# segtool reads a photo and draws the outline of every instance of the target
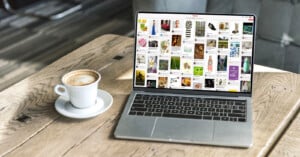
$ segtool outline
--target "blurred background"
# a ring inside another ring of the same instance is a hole
[[[101,35],[109,33],[117,34],[132,37],[134,36],[134,14],[136,10],[153,11],[189,12],[202,13],[206,12],[215,13],[251,13],[256,15],[258,20],[256,34],[255,64],[263,65],[298,73],[300,73],[300,30],[300,0],[0,0],[0,91],[32,74],[75,49]]]

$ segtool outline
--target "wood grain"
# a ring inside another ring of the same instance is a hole
[[[300,157],[300,115],[298,111],[298,114],[295,120],[293,121],[288,129],[279,141],[278,143],[272,151],[270,155],[272,157]],[[298,103],[300,103],[299,101]]]
[[[300,95],[300,79],[299,75],[291,73],[254,73],[253,102],[254,144],[250,149],[245,149],[199,145],[137,141],[129,140],[121,140],[113,138],[113,132],[128,95],[131,90],[132,80],[124,79],[118,79],[122,74],[129,71],[132,67],[133,39],[113,35],[105,35],[76,50],[37,73],[15,85],[0,93],[0,155],[11,156],[101,156],[123,156],[156,156],[217,156],[264,156],[269,152],[283,132],[283,131],[300,106],[296,104]],[[61,76],[68,71],[81,68],[89,68],[99,70],[103,77],[100,83],[100,87],[113,95],[114,101],[113,106],[106,112],[94,118],[86,120],[74,120],[60,116],[54,109],[54,102],[57,97],[53,91],[53,86],[59,82]],[[112,59],[117,55],[124,57],[120,60]]]
[[[113,35],[108,35],[104,37],[96,39],[92,42],[76,50],[72,53],[64,57],[50,65],[46,68],[0,93],[0,117],[1,121],[0,126],[0,156],[8,153],[15,149],[34,136],[39,133],[51,123],[60,117],[54,109],[54,102],[57,96],[53,91],[54,85],[60,83],[60,77],[65,73],[74,69],[89,68],[97,70],[108,65],[119,61],[112,58],[116,55],[125,56],[128,54],[133,52],[132,45],[132,39]],[[16,119],[24,115],[31,117],[24,121],[26,122],[21,122]]]

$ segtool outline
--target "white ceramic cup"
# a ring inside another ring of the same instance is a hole
[[[101,75],[96,71],[88,69],[82,69],[78,70],[75,70],[68,73],[63,76],[61,80],[63,84],[59,84],[55,86],[54,90],[57,94],[67,98],[71,103],[74,107],[84,109],[82,108],[87,108],[97,103],[97,101],[98,84],[101,79]]]

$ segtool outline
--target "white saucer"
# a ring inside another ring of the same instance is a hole
[[[113,97],[107,92],[103,90],[99,89],[98,90],[97,103],[94,105],[88,108],[83,109],[75,108],[65,97],[61,96],[55,101],[55,110],[64,116],[71,118],[80,119],[84,119],[94,117],[108,110],[111,106],[113,102]]]

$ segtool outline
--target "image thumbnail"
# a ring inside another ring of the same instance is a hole
[[[147,40],[145,38],[142,38],[138,39],[138,46],[141,47],[146,47],[147,45]]]
[[[218,61],[217,70],[220,71],[227,71],[227,55],[218,55]]]
[[[240,91],[243,92],[250,92],[251,90],[251,85],[250,81],[241,81],[240,88],[241,86]]]
[[[232,31],[233,34],[235,34],[239,33],[239,24],[238,23],[234,23],[234,27]]]
[[[146,32],[148,30],[147,23],[147,19],[138,19],[139,28],[142,32]]]
[[[219,26],[220,31],[227,31],[229,28],[229,23],[227,22],[221,22],[220,21]]]
[[[205,79],[205,88],[214,88],[215,86],[215,84],[214,79]]]
[[[184,87],[191,87],[191,78],[189,77],[182,77],[181,81],[181,85]]]
[[[216,40],[214,39],[207,39],[207,47],[210,48],[216,48]]]
[[[158,41],[156,40],[149,40],[149,47],[158,47]]]
[[[161,28],[162,32],[169,32],[170,30],[170,20],[161,20]]]
[[[214,24],[210,23],[208,23],[208,27],[211,29],[209,30],[216,31],[216,28]]]
[[[242,74],[250,74],[251,70],[251,57],[249,56],[242,56],[241,71]]]
[[[185,22],[187,23],[185,24],[186,26],[186,30],[185,35],[188,39],[189,37],[190,39],[191,35],[192,21],[189,20]]]
[[[181,45],[181,35],[172,35],[172,46],[176,47],[180,47]]]
[[[160,47],[161,53],[169,53],[170,51],[169,44],[170,46],[170,42],[167,38],[167,40],[162,40],[160,43]]]
[[[180,57],[178,56],[172,56],[171,59],[171,70],[179,70],[180,68]]]
[[[195,34],[196,37],[204,37],[205,35],[205,21],[196,21]]]
[[[144,86],[145,84],[145,71],[143,70],[136,70],[135,83],[137,85]]]
[[[151,35],[156,35],[157,33],[157,25],[156,27],[157,23],[156,20],[154,20],[152,21],[151,30]]]
[[[180,88],[181,86],[181,82],[179,77],[171,77],[170,80],[170,88]]]
[[[173,22],[173,28],[177,29],[181,27],[180,22],[180,20],[176,20],[174,21]]]
[[[202,89],[202,83],[196,82],[194,82],[193,88],[196,89]]]
[[[149,56],[148,61],[148,73],[157,73],[157,56]]]
[[[204,57],[204,44],[195,44],[194,53],[194,59],[203,59]]]
[[[168,70],[169,61],[167,60],[161,60],[163,59],[159,60],[159,70]]]
[[[242,44],[242,49],[245,50],[251,50],[252,48],[252,41],[243,41]]]
[[[187,73],[192,74],[193,72],[192,65],[193,63],[191,59],[181,59],[181,65],[182,63],[181,67],[181,71],[184,73]]]
[[[245,34],[252,35],[253,33],[253,23],[243,23],[243,34]]]
[[[186,45],[185,43],[184,48],[184,52],[188,53],[192,53],[192,46],[194,45]]]
[[[230,57],[239,57],[240,47],[240,43],[238,42],[231,42],[230,47]]]
[[[145,55],[143,54],[137,54],[137,56],[136,60],[137,64],[145,64]]]
[[[229,66],[229,80],[238,80],[239,78],[239,66]]]
[[[219,37],[218,48],[228,48],[228,37]]]
[[[213,72],[214,68],[213,67],[213,61],[214,63],[212,56],[210,55],[207,62],[207,71],[209,72]]]
[[[226,86],[227,80],[224,78],[217,78],[216,81],[216,88],[225,88]]]
[[[147,87],[152,88],[156,88],[156,80],[147,80]]]
[[[167,88],[168,86],[168,77],[158,77],[158,88]]]
[[[194,69],[194,76],[202,76],[203,74],[203,67],[199,66],[195,66]]]

